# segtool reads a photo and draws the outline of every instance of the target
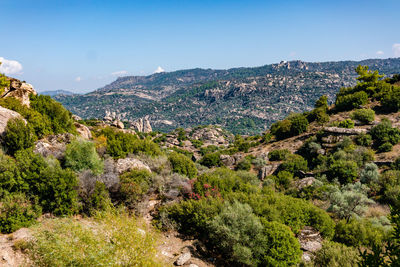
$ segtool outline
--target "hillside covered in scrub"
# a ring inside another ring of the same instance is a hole
[[[389,76],[400,72],[400,58],[372,59],[362,61],[316,62],[291,61],[250,68],[236,68],[224,70],[200,69],[178,70],[180,71],[158,73],[147,76],[132,76],[120,77],[115,81],[93,92],[82,95],[61,95],[54,97],[75,114],[87,119],[92,118],[103,118],[107,112],[116,112],[123,120],[134,121],[140,118],[147,117],[155,130],[170,131],[179,127],[187,128],[202,125],[217,124],[236,134],[258,134],[268,129],[272,123],[285,117],[292,112],[301,112],[312,109],[314,102],[322,95],[326,95],[330,104],[334,101],[337,91],[342,87],[354,86],[356,82],[354,69],[360,64],[369,66]]]
[[[99,120],[84,120],[74,115],[49,96],[37,95],[32,86],[5,76],[0,76],[0,131],[2,147],[0,157],[0,265],[12,266],[228,266],[400,266],[400,75],[384,76],[363,66],[357,66],[357,83],[339,89],[331,106],[327,95],[318,96],[310,111],[292,114],[274,123],[261,135],[248,136],[234,135],[218,126],[201,126],[175,129],[167,133],[153,131],[144,133]]]

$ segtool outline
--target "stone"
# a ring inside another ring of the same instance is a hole
[[[258,175],[259,179],[263,181],[266,177],[273,174],[277,169],[279,165],[280,164],[270,164],[265,166],[260,169]]]
[[[13,78],[10,78],[10,87],[6,89],[2,96],[0,97],[13,97],[19,100],[23,105],[30,106],[30,94],[37,95],[37,93],[34,89],[32,85]]]
[[[235,159],[233,156],[221,154],[220,157],[221,160],[224,165],[229,167],[235,165],[236,160]]]
[[[331,127],[325,127],[323,128],[325,132],[336,134],[353,135],[357,135],[362,133],[366,134],[368,131],[367,129],[359,128],[355,128],[347,129],[349,128]]]
[[[0,106],[0,136],[4,134],[7,124],[10,119],[19,118],[23,119],[23,117],[18,113],[14,111],[4,108]]]
[[[175,262],[175,265],[180,266],[184,265],[186,263],[191,259],[191,255],[190,251],[189,251],[182,253]]]
[[[313,228],[307,226],[303,228],[305,229],[300,230],[300,232],[298,236],[299,243],[302,250],[310,252],[315,252],[321,249],[323,240],[319,232]]]
[[[82,124],[75,122],[74,124],[78,133],[82,138],[87,139],[91,139],[92,137],[92,135],[90,129],[86,126]]]
[[[75,138],[72,134],[68,133],[62,133],[64,134],[52,135],[38,141],[35,143],[34,152],[43,156],[44,157],[51,156],[49,155],[53,156],[59,160],[63,158],[66,147],[67,144],[71,143],[74,138]]]
[[[314,183],[316,179],[313,177],[307,177],[305,178],[304,178],[294,182],[295,186],[298,190],[300,190],[306,187],[310,186]]]
[[[123,159],[118,159],[116,163],[116,172],[117,170],[118,174],[121,174],[130,170],[135,169],[145,169],[151,172],[151,169],[145,164],[139,160],[134,158],[125,158]]]
[[[72,119],[75,121],[82,121],[82,118],[77,115],[72,115]]]
[[[152,127],[150,123],[150,122],[147,117],[143,118],[145,119],[141,118],[135,121],[130,123],[130,127],[134,129],[139,132],[148,133],[152,132]]]

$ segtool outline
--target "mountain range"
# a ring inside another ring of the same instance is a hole
[[[365,65],[388,76],[400,72],[400,58],[390,58],[388,59],[371,59],[360,61],[314,62],[292,61],[266,65],[260,67],[236,68],[224,70],[202,69],[201,68],[158,73],[147,76],[131,76],[121,77],[109,84],[90,93],[82,95],[57,94],[53,97],[59,101],[72,112],[84,118],[102,118],[107,111],[116,112],[122,120],[131,121],[144,117],[148,118],[155,130],[167,131],[180,127],[189,127],[208,124],[218,124],[234,133],[243,134],[253,134],[260,133],[266,129],[274,122],[285,117],[292,112],[303,112],[312,108],[316,100],[322,95],[327,95],[330,102],[334,100],[336,94],[341,87],[353,86],[356,82],[355,68],[359,65]]]

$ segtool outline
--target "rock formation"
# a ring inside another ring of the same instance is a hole
[[[1,97],[2,98],[9,97],[13,97],[19,100],[20,100],[23,105],[30,106],[30,97],[29,99],[30,94],[36,95],[37,93],[34,89],[32,85],[13,78],[9,78],[10,82],[10,87],[6,88],[4,92]]]
[[[4,108],[0,106],[0,136],[3,135],[4,132],[6,127],[9,120],[15,118],[21,118],[22,120],[22,116],[18,113],[14,111]]]
[[[133,158],[125,158],[123,159],[118,159],[116,163],[116,170],[118,174],[121,174],[127,171],[134,169],[145,169],[151,172],[150,167],[145,164],[141,161],[137,159]]]
[[[136,131],[146,133],[152,132],[152,128],[150,123],[147,117],[143,118],[145,119],[141,118],[135,121],[130,123],[130,127],[134,128]]]
[[[106,111],[106,115],[104,116],[103,120],[106,124],[122,129],[124,129],[124,125],[121,120],[121,116],[115,112]]]
[[[82,124],[75,122],[74,124],[78,133],[82,138],[87,139],[91,139],[92,137],[91,131],[90,131],[88,127]]]

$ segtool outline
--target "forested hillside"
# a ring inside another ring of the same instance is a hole
[[[148,117],[152,126],[156,130],[167,131],[180,127],[191,127],[199,125],[218,124],[234,133],[245,134],[256,134],[268,129],[272,123],[287,116],[291,112],[301,112],[312,109],[314,103],[320,95],[327,95],[329,103],[333,102],[337,91],[342,87],[354,86],[356,82],[354,70],[358,64],[367,65],[372,69],[376,69],[389,76],[400,71],[400,59],[372,59],[359,62],[349,61],[313,63],[298,61],[284,62],[252,68],[239,68],[224,70],[196,69],[159,73],[148,76],[129,76],[119,78],[114,82],[89,94],[69,96],[64,94],[55,98],[74,113],[84,118],[103,118],[107,111],[116,112],[124,120],[129,120],[133,121],[139,118]]]

